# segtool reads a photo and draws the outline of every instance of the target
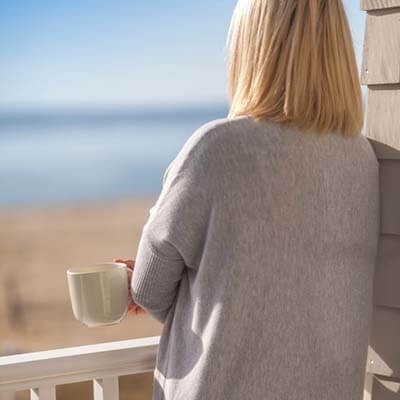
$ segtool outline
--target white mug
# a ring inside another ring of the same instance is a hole
[[[117,324],[126,316],[128,309],[128,270],[133,271],[125,263],[106,263],[70,268],[67,271],[68,284],[73,313],[76,319],[89,327],[92,327]]]

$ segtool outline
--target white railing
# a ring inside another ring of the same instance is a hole
[[[31,400],[56,400],[56,385],[80,382],[92,380],[93,386],[94,400],[118,400],[119,394],[118,376],[129,375],[150,372],[154,369],[160,336],[151,337],[115,342],[37,352],[0,357],[0,400],[14,399],[15,391],[30,389]]]

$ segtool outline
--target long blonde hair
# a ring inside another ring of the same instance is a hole
[[[320,133],[335,131],[346,136],[356,136],[360,134],[363,123],[362,95],[357,64],[348,20],[341,0],[239,0],[235,8],[229,29],[227,42],[228,54],[230,112],[229,117],[248,115],[257,120],[270,120],[293,126],[304,132],[313,131]]]

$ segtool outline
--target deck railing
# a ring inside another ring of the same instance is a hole
[[[119,393],[118,376],[138,374],[154,370],[160,336],[153,337],[67,348],[0,357],[0,400],[14,399],[17,391],[29,389],[31,400],[56,400],[56,385],[88,381],[93,380],[93,388],[94,400],[119,400]]]

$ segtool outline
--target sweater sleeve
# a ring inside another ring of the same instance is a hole
[[[212,192],[210,179],[212,171],[208,140],[203,136],[201,131],[196,131],[184,145],[176,157],[168,167],[164,174],[161,192],[155,204],[150,210],[148,219],[143,228],[136,255],[134,271],[132,275],[131,286],[132,299],[162,324],[166,318],[174,303],[182,276],[187,268],[196,268],[200,259],[207,232],[211,210],[211,196]]]

